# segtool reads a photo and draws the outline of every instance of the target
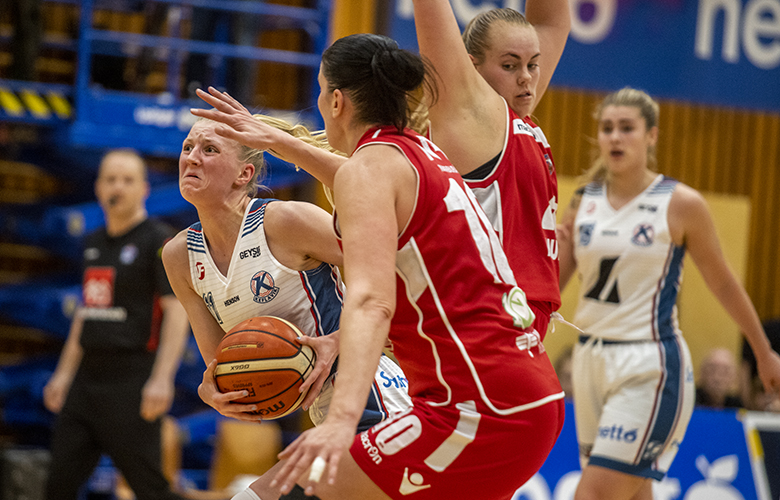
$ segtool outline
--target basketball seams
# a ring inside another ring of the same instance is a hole
[[[316,353],[312,347],[297,343],[294,339],[302,335],[296,326],[280,318],[268,316],[260,316],[243,321],[223,337],[218,347],[217,358],[218,364],[213,375],[221,392],[248,390],[250,395],[234,401],[238,403],[256,404],[258,409],[255,413],[261,414],[264,419],[275,419],[289,414],[299,407],[306,395],[299,392],[300,386],[313,371],[316,360]]]

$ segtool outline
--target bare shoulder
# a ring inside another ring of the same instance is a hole
[[[318,206],[308,202],[298,201],[279,201],[269,202],[265,210],[265,215],[263,224],[267,231],[289,231],[304,228],[313,223],[313,219],[324,216],[328,216],[327,212]]]
[[[162,252],[162,258],[165,265],[173,264],[182,260],[186,261],[188,259],[187,246],[187,228],[178,233],[164,245]]]
[[[676,216],[682,216],[684,217],[689,215],[700,214],[702,210],[707,212],[707,203],[703,196],[700,192],[685,184],[679,183],[676,187],[671,199],[669,211]]]

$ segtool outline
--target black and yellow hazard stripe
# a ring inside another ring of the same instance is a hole
[[[49,90],[45,96],[35,90],[22,88],[16,91],[0,85],[0,118],[4,115],[14,118],[29,119],[33,121],[47,121],[55,119],[66,120],[72,116],[72,107],[66,96],[57,91]]]

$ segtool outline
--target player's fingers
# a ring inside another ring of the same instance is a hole
[[[307,453],[303,451],[299,445],[286,459],[285,463],[276,475],[271,484],[271,488],[278,486],[283,495],[289,493],[299,477],[307,470],[314,457],[309,457]],[[289,451],[289,447],[281,453]],[[282,453],[278,456],[283,459]]]
[[[228,102],[227,102],[222,93],[212,87],[209,87],[207,92],[201,89],[197,89],[196,93],[202,100],[216,109],[222,112],[230,114],[235,112],[235,107]]]
[[[308,410],[320,393],[324,384],[327,380],[327,375],[323,377],[318,377],[310,386],[307,394],[302,404],[303,410]],[[310,377],[307,382],[312,378]]]

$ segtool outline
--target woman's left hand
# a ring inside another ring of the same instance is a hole
[[[329,484],[334,484],[338,470],[338,466],[342,457],[349,453],[349,449],[355,437],[355,426],[345,421],[340,421],[329,416],[323,424],[319,426],[306,431],[278,455],[279,459],[286,460],[285,464],[278,472],[271,483],[271,487],[279,487],[283,495],[289,493],[293,486],[297,483],[304,487],[305,494],[310,496],[316,493],[317,483],[323,481]],[[308,477],[302,475],[311,467]]]
[[[306,379],[300,388],[300,392],[309,391],[302,404],[303,409],[307,410],[318,396],[324,384],[330,375],[331,368],[338,355],[339,347],[339,332],[337,330],[327,335],[319,337],[313,337],[303,336],[298,339],[299,343],[312,347],[315,351],[317,356],[314,368],[312,372]]]

